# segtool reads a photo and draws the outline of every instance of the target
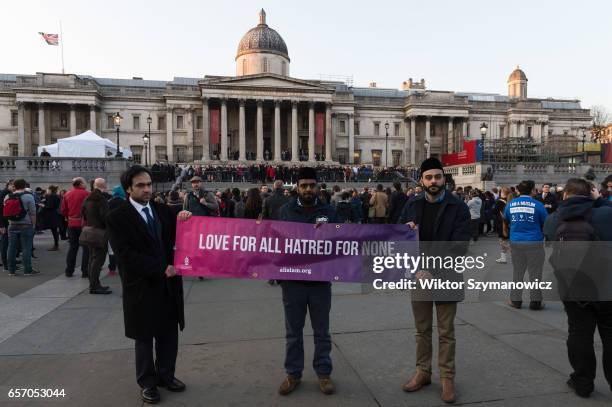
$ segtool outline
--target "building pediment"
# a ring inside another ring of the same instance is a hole
[[[254,75],[226,78],[208,81],[202,84],[205,87],[216,88],[220,87],[225,88],[254,88],[285,89],[309,91],[324,91],[333,92],[333,90],[320,84],[284,76],[273,74],[257,74]]]

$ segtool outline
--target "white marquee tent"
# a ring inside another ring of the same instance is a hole
[[[116,152],[116,144],[109,140],[99,136],[91,130],[90,130],[75,136],[59,139],[57,143],[38,147],[38,156],[41,153],[43,148],[53,157],[92,157],[97,158],[114,157]],[[123,158],[132,158],[132,151],[126,147],[121,147],[120,150],[123,154]]]

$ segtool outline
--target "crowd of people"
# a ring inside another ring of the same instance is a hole
[[[162,162],[156,162],[150,168],[154,183],[169,182],[187,182],[194,176],[201,177],[204,182],[221,182],[230,183],[239,182],[243,183],[247,182],[260,183],[281,180],[287,184],[295,184],[300,166],[292,165],[251,164],[223,165],[173,165]],[[401,167],[381,168],[364,165],[339,166],[335,165],[316,165],[316,169],[319,180],[327,182],[390,182],[396,180],[411,180],[418,179],[418,169],[411,167]]]
[[[75,178],[69,191],[58,190],[56,186],[32,191],[24,179],[10,180],[1,194],[2,210],[2,263],[12,277],[20,267],[26,277],[38,273],[32,266],[34,235],[49,229],[55,241],[50,251],[59,251],[59,239],[69,241],[65,272],[66,277],[74,276],[78,251],[82,249],[81,276],[89,279],[90,294],[109,294],[112,290],[100,283],[100,274],[108,255],[111,274],[119,273],[122,280],[126,335],[136,341],[136,370],[143,400],[149,404],[159,401],[158,385],[173,391],[183,391],[187,386],[174,376],[179,330],[185,327],[182,281],[173,266],[176,220],[183,221],[195,216],[277,220],[306,223],[404,224],[419,231],[420,249],[427,254],[443,254],[441,242],[452,244],[453,255],[464,255],[480,237],[494,235],[499,238],[500,254],[497,263],[512,263],[514,282],[522,282],[528,272],[530,282],[541,280],[545,258],[544,241],[595,240],[612,241],[612,174],[599,185],[581,178],[570,178],[563,187],[545,184],[538,189],[533,181],[525,180],[517,184],[485,191],[469,187],[449,188],[441,162],[429,157],[418,169],[419,185],[394,182],[391,189],[379,184],[374,187],[346,188],[336,184],[329,190],[325,182],[330,174],[339,174],[343,181],[359,175],[359,168],[286,168],[277,173],[273,166],[251,166],[247,169],[261,185],[244,190],[233,188],[210,190],[205,187],[210,175],[205,167],[183,167],[177,176],[189,179],[190,189],[183,189],[179,182],[169,192],[153,191],[155,172],[141,166],[132,166],[122,175],[121,184],[109,189],[104,178],[97,178],[88,185],[83,178]],[[303,329],[307,310],[310,315],[315,345],[313,366],[319,379],[319,390],[325,394],[334,394],[335,385],[330,376],[332,371],[329,313],[332,299],[330,282],[282,281],[281,285],[286,325],[286,376],[277,391],[283,396],[298,388],[304,366]],[[412,301],[416,330],[416,371],[403,387],[406,392],[416,392],[431,382],[433,309],[437,313],[441,399],[449,404],[455,401],[455,319],[458,303],[464,299],[463,290],[458,290],[451,301]],[[592,393],[596,367],[593,339],[595,327],[599,328],[604,350],[604,374],[612,387],[612,302],[592,300],[586,301],[563,300],[568,319],[568,355],[573,371],[567,383],[579,396],[587,397]],[[539,311],[545,308],[541,290],[533,287],[530,291],[529,310]],[[507,303],[509,307],[521,309],[523,300],[522,289],[511,289]],[[415,276],[417,280],[439,278],[444,270],[417,270]],[[561,264],[564,253],[553,253],[552,267]],[[161,171],[170,178],[177,168],[169,166]],[[463,281],[462,274],[453,272],[451,278]],[[231,167],[230,172],[238,174],[239,167]],[[153,356],[154,339],[157,361]]]

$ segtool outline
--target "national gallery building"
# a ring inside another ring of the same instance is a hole
[[[428,154],[435,156],[460,151],[464,140],[481,138],[481,123],[487,124],[487,139],[524,138],[545,142],[559,136],[579,139],[592,122],[589,110],[582,108],[578,100],[528,98],[526,74],[517,67],[507,78],[508,95],[429,90],[423,80],[407,79],[398,89],[380,88],[373,82],[367,87],[354,87],[350,81],[297,79],[290,75],[290,53],[281,35],[268,25],[265,12],[260,10],[258,24],[245,33],[237,47],[235,76],[205,76],[198,78],[175,77],[172,81],[100,78],[85,75],[40,73],[33,75],[0,74],[0,156],[33,156],[39,146],[51,144],[62,138],[79,134],[89,129],[116,143],[118,121],[121,147],[130,147],[137,162],[154,162],[162,159],[171,162],[321,162],[341,164],[415,165]],[[121,120],[114,120],[118,111]]]

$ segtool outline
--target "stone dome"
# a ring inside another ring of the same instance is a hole
[[[246,54],[255,53],[270,53],[277,54],[289,59],[287,46],[281,36],[273,29],[266,24],[266,15],[264,10],[262,9],[259,14],[259,24],[255,27],[249,30],[242,38],[238,46],[236,58]]]
[[[508,79],[508,82],[515,81],[527,81],[527,78],[525,72],[520,69],[518,65],[517,65],[516,69],[511,73]]]

